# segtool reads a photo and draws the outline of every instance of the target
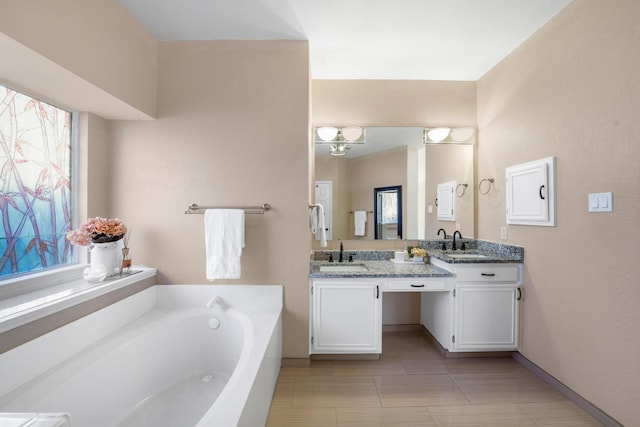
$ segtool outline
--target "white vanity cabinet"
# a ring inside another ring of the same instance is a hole
[[[461,283],[456,285],[454,301],[455,318],[454,322],[453,347],[456,351],[493,351],[516,350],[518,343],[518,288],[512,285],[502,284],[498,285],[488,284],[469,284]]]
[[[352,354],[381,353],[382,345],[382,333],[381,310],[382,292],[380,280],[372,279],[343,279],[311,279],[311,303],[310,354]]]
[[[434,313],[441,313],[437,322],[423,319],[424,324],[441,344],[451,352],[476,351],[512,351],[518,349],[519,327],[519,303],[521,295],[521,264],[499,263],[451,264],[442,262],[437,265],[454,273],[455,286],[449,300],[442,298],[438,300],[428,300],[427,304]],[[450,335],[446,336],[446,329],[442,327],[447,314],[451,312]]]

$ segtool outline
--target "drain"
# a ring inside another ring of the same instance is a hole
[[[212,317],[208,322],[208,324],[209,328],[213,329],[217,329],[220,325],[220,321],[218,318],[214,317]]]
[[[213,380],[213,375],[204,375],[201,380],[203,383],[207,383]]]

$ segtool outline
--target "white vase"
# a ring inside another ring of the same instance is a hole
[[[116,273],[115,269],[119,258],[116,250],[118,246],[118,242],[108,242],[106,243],[92,243],[90,249],[90,269],[94,276],[99,276],[106,272],[106,277],[112,276]]]

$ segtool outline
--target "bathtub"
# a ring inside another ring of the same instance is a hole
[[[282,334],[281,330],[282,290],[281,286],[237,285],[157,285],[0,355],[0,413],[67,413],[73,427],[163,427],[206,427],[261,426],[265,425],[280,366]]]

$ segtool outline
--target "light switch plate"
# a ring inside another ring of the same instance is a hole
[[[589,194],[588,199],[588,212],[613,212],[613,207],[612,192],[606,192],[604,193],[593,193]]]

